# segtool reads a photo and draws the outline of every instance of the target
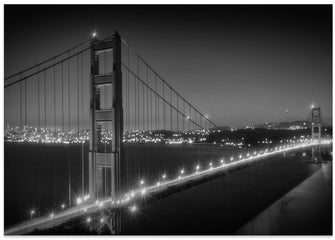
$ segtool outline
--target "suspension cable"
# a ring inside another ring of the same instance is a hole
[[[157,75],[160,79],[162,81],[169,87],[182,99],[188,103],[189,103],[192,108],[196,111],[203,117],[207,120],[214,126],[216,126],[216,124],[214,123],[205,116],[200,112],[191,104],[182,96],[168,83],[162,77],[143,59],[139,53],[135,50],[123,39],[121,39],[122,42],[129,47],[129,49],[135,53],[147,67],[149,67],[153,73]]]
[[[92,40],[88,40],[73,47],[57,55],[47,59],[33,66],[26,68],[26,69],[19,72],[11,75],[7,77],[5,77],[5,81],[10,79],[11,78],[15,77],[15,76],[23,74],[23,73],[40,66],[46,63],[63,55],[64,55],[69,52],[81,46],[83,46],[90,42]]]
[[[79,52],[72,55],[69,55],[68,57],[57,62],[56,63],[42,69],[31,74],[17,80],[4,86],[4,88],[10,87],[11,86],[21,81],[23,81],[39,73],[47,70],[55,66],[56,65],[61,64],[61,63],[66,61],[89,49],[91,48],[89,47],[88,47]]]
[[[139,81],[147,87],[151,92],[152,93],[156,95],[161,99],[169,106],[176,111],[178,111],[182,116],[186,118],[188,116],[186,116],[166,100],[161,97],[163,96],[161,96],[157,93],[148,85],[139,77],[131,70],[126,66],[124,65],[126,64],[121,63],[126,69],[128,71],[133,75],[134,79],[134,81],[138,80]],[[188,119],[197,126],[201,128],[203,128],[191,119]]]

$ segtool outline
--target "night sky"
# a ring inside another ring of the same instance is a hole
[[[266,121],[284,121],[286,108],[290,119],[306,120],[312,103],[321,106],[323,117],[329,121],[332,116],[332,5],[313,6],[233,6],[229,5],[209,6],[52,6],[6,6],[5,12],[5,77],[52,56],[90,38],[93,29],[97,30],[98,38],[102,38],[118,29],[121,36],[133,47],[176,89],[195,106],[219,125],[240,126],[262,123]],[[8,106],[5,98],[5,114]]]

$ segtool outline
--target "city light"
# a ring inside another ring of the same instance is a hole
[[[65,144],[82,144],[89,141],[89,130],[83,130],[79,132],[72,130],[67,132],[63,132],[59,129],[37,128],[29,126],[19,127],[11,127],[7,126],[5,130],[5,142],[16,142],[43,143],[50,144],[48,143]],[[150,131],[125,131],[123,135],[123,143],[150,143],[173,144],[192,144],[195,142],[203,142],[207,140],[206,136],[210,134],[210,130],[197,129],[197,130],[174,133],[173,136],[166,135],[162,133],[157,133]],[[101,143],[111,143],[113,138],[112,137],[112,131],[101,131]]]

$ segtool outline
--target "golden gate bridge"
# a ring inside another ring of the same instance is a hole
[[[123,158],[125,153],[124,144],[131,143],[193,143],[208,134],[209,129],[216,127],[215,123],[202,113],[160,76],[117,32],[99,41],[94,33],[92,38],[36,65],[5,78],[5,97],[10,97],[15,100],[6,104],[5,123],[12,126],[17,126],[16,131],[20,133],[16,141],[20,142],[26,139],[40,143],[81,143],[81,193],[73,200],[69,181],[68,209],[63,205],[60,211],[33,218],[35,212],[31,211],[31,219],[5,230],[5,234],[23,234],[30,233],[37,229],[46,229],[58,226],[79,217],[84,217],[87,223],[93,223],[91,214],[104,211],[107,217],[99,218],[98,225],[108,224],[113,233],[121,233],[119,209],[128,208],[132,212],[137,212],[137,202],[144,201],[147,197],[174,191],[182,186],[206,180],[218,175],[224,175],[246,166],[268,159],[273,156],[306,148],[313,148],[331,144],[331,140],[317,138],[311,139],[299,139],[267,149],[254,149],[254,151],[241,151],[228,157],[219,156],[205,164],[192,164],[179,169],[173,174],[164,173],[160,176],[155,176],[156,181],[124,178]],[[84,152],[84,143],[89,141],[89,150]],[[30,127],[35,134],[27,132]]]

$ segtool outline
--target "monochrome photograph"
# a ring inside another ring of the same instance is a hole
[[[4,18],[3,143],[3,211],[4,235],[119,235],[150,236],[199,235],[242,236],[333,235],[332,141],[333,87],[333,4],[274,4],[268,5],[198,4],[123,4],[69,4],[3,4]]]

